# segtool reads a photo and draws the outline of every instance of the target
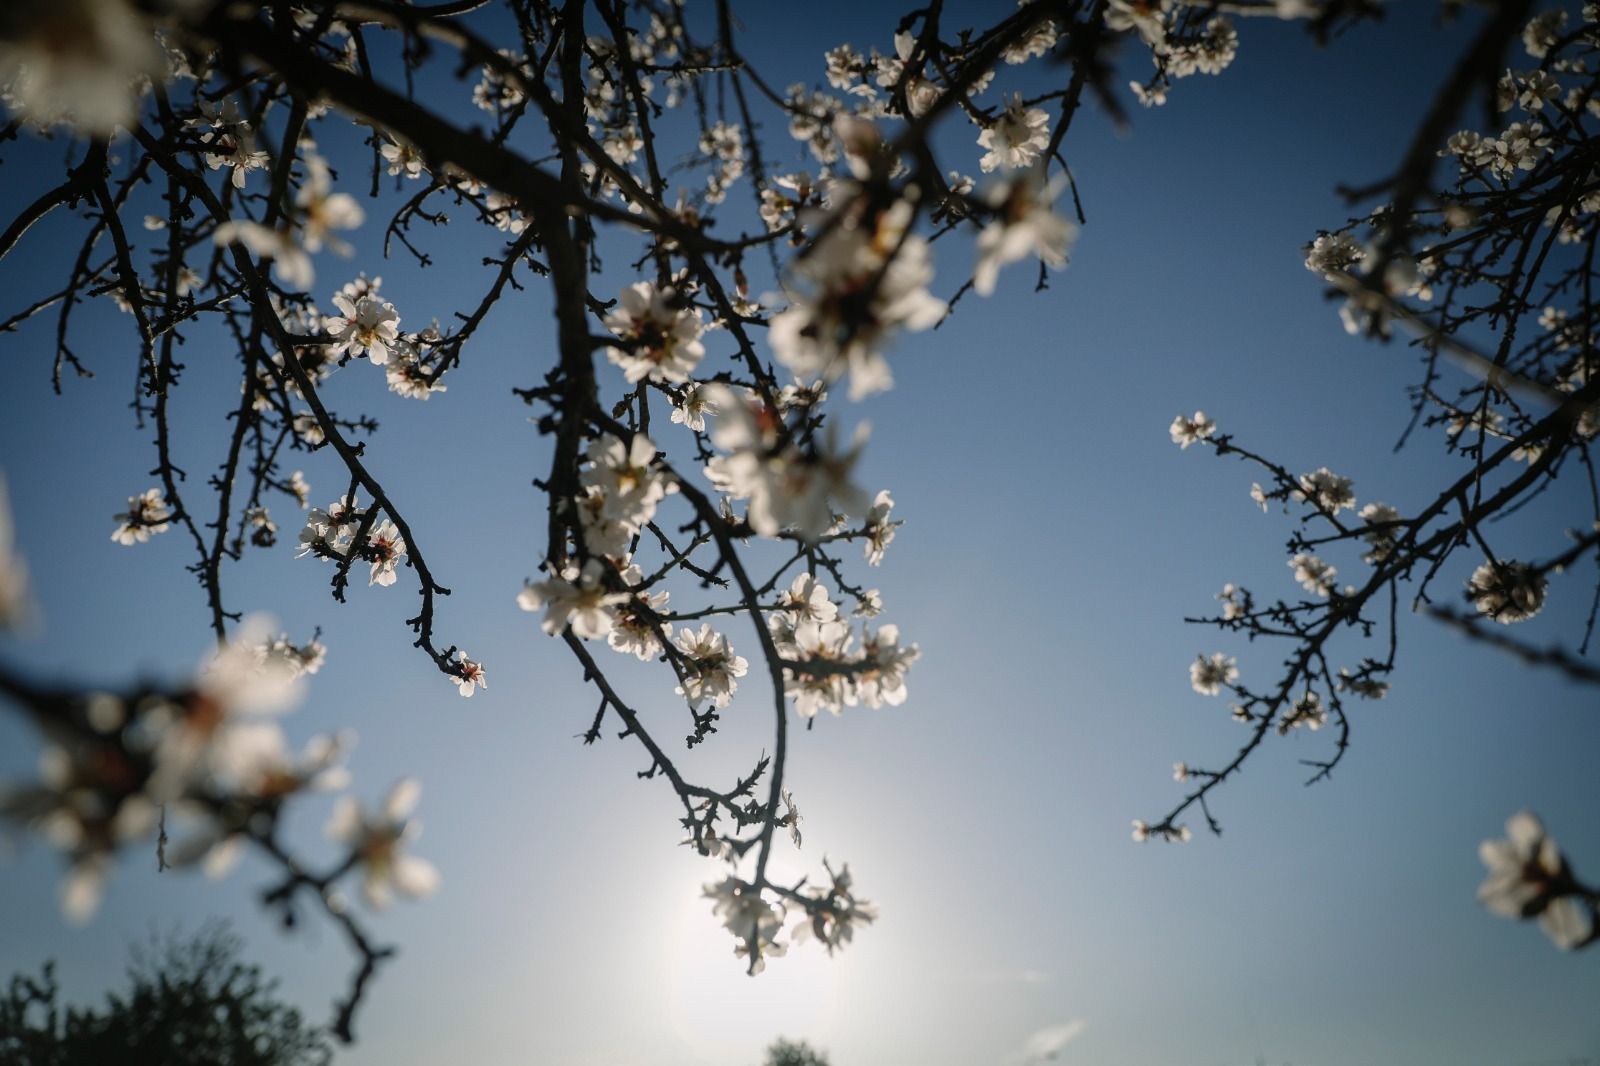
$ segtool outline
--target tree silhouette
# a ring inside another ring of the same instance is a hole
[[[126,990],[109,994],[102,1008],[61,1006],[54,964],[47,961],[40,976],[14,974],[0,999],[0,1066],[80,1066],[115,1063],[119,1066],[324,1066],[331,1061],[331,1047],[321,1029],[305,1025],[298,1009],[277,999],[277,981],[264,978],[258,966],[240,961],[242,942],[224,923],[207,925],[190,938],[171,936],[133,949]]]
[[[805,1041],[792,1041],[781,1036],[768,1047],[764,1066],[830,1066],[830,1060],[824,1051],[814,1049]]]

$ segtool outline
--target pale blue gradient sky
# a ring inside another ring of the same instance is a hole
[[[780,1032],[830,1048],[839,1066],[953,1066],[1015,1062],[1030,1031],[1075,1018],[1088,1023],[1062,1061],[1107,1066],[1217,1066],[1256,1058],[1329,1066],[1503,1066],[1600,1053],[1600,956],[1560,956],[1534,929],[1490,917],[1475,901],[1477,843],[1523,805],[1539,810],[1583,871],[1600,871],[1593,757],[1600,734],[1595,694],[1512,664],[1416,618],[1402,618],[1402,665],[1390,700],[1356,708],[1353,751],[1333,781],[1305,790],[1297,758],[1321,755],[1320,736],[1271,745],[1214,806],[1228,833],[1181,848],[1130,844],[1128,820],[1161,814],[1177,794],[1171,762],[1216,763],[1240,739],[1223,703],[1191,694],[1185,668],[1196,652],[1226,649],[1258,680],[1280,657],[1185,625],[1229,579],[1271,593],[1292,591],[1281,549],[1290,525],[1249,502],[1250,471],[1168,443],[1172,415],[1203,407],[1240,440],[1299,469],[1327,465],[1354,478],[1359,497],[1413,505],[1454,468],[1430,433],[1392,457],[1415,367],[1409,352],[1347,338],[1302,260],[1301,243],[1346,215],[1332,186],[1386,174],[1462,34],[1433,32],[1421,3],[1321,51],[1296,26],[1245,25],[1239,62],[1219,79],[1191,79],[1123,135],[1087,112],[1067,143],[1090,217],[1069,267],[1039,296],[1020,266],[936,333],[906,338],[892,353],[897,389],[842,413],[874,423],[862,480],[893,489],[905,526],[872,580],[905,634],[923,647],[905,707],[853,711],[794,737],[789,776],[807,818],[806,860],[845,858],[884,917],[832,961],[807,948],[747,979],[697,891],[715,867],[679,847],[673,799],[626,742],[579,745],[593,705],[571,656],[512,601],[540,553],[542,501],[529,484],[548,454],[509,387],[537,381],[552,358],[549,298],[537,283],[496,311],[442,395],[421,406],[389,395],[372,367],[350,366],[328,385],[333,405],[384,424],[368,453],[447,586],[437,632],[487,663],[492,688],[466,703],[409,644],[410,579],[331,602],[325,566],[292,559],[294,513],[276,506],[286,542],[233,568],[229,606],[272,612],[292,634],[322,624],[331,657],[290,726],[293,736],[353,725],[356,792],[373,799],[402,774],[424,780],[422,853],[445,872],[439,896],[372,919],[403,952],[375,984],[349,1064],[740,1066]],[[178,533],[131,550],[106,539],[123,498],[148,486],[155,452],[126,409],[133,372],[128,322],[109,308],[85,314],[78,351],[99,376],[50,396],[48,329],[1,338],[0,448],[44,620],[38,634],[0,647],[43,677],[181,676],[206,647],[202,599]],[[283,937],[253,904],[264,871],[248,861],[223,884],[155,872],[143,853],[122,864],[96,922],[74,931],[56,916],[57,857],[34,841],[0,868],[0,971],[57,959],[67,992],[89,997],[119,973],[127,944],[153,925],[230,915],[258,957],[315,1016],[343,985],[350,962],[331,927]],[[821,50],[843,40],[888,49],[894,15],[885,5],[745,6],[748,25],[767,34],[774,82],[819,77]],[[232,352],[210,334],[191,342],[177,410],[180,460],[199,481],[222,455],[222,412],[238,394]],[[410,325],[468,306],[486,280],[477,268],[417,270],[364,257]],[[752,682],[688,765],[714,779],[743,768],[771,734],[766,694]],[[0,271],[13,303],[32,297],[72,253],[66,221],[36,231]],[[1569,487],[1519,523],[1545,552],[1584,514]],[[625,675],[638,704],[673,737],[683,718],[659,669]],[[1573,635],[1589,593],[1567,582],[1528,635]],[[50,182],[51,145],[7,165],[8,205]],[[0,773],[25,772],[38,746],[15,721],[0,717]],[[300,456],[319,504],[343,491],[336,457]],[[940,242],[938,293],[953,291],[971,260],[966,246]],[[479,245],[459,225],[433,238],[443,261],[475,264]],[[327,803],[308,803],[297,834],[315,852]],[[324,256],[316,289],[322,301],[350,272]]]

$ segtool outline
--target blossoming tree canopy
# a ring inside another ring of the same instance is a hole
[[[257,622],[231,580],[247,553],[275,552],[323,565],[333,600],[380,596],[399,638],[463,698],[489,687],[480,644],[447,603],[456,562],[435,550],[422,515],[461,500],[402,498],[389,487],[378,420],[360,412],[363,394],[448,405],[450,380],[478,358],[477,333],[536,285],[554,308],[516,390],[549,461],[528,471],[542,515],[507,601],[530,613],[526,637],[559,641],[597,705],[580,720],[585,744],[616,733],[668,797],[684,841],[712,867],[702,893],[752,976],[797,944],[840,950],[879,915],[843,861],[817,854],[826,826],[800,833],[805,785],[788,774],[793,728],[907,704],[920,647],[868,579],[901,531],[893,490],[865,478],[874,400],[918,368],[909,353],[954,313],[974,313],[1004,284],[1046,289],[1086,223],[1068,133],[1089,106],[1126,123],[1126,104],[1159,107],[1185,78],[1222,74],[1242,47],[1234,20],[1269,15],[1328,36],[1371,13],[1354,3],[1022,0],[973,24],[934,4],[856,31],[878,45],[832,47],[792,83],[768,77],[727,1],[221,3],[201,0],[27,0],[0,14],[0,73],[9,142],[65,144],[69,161],[39,192],[10,192],[0,258],[67,218],[78,251],[68,273],[19,298],[1,326],[45,346],[58,392],[104,365],[76,343],[82,310],[102,298],[124,314],[135,418],[154,444],[121,509],[105,504],[116,551],[148,552],[157,538],[182,540],[216,647],[187,685],[40,684],[0,666],[0,688],[45,738],[39,779],[5,788],[0,809],[64,851],[63,910],[87,921],[123,849],[154,845],[161,864],[222,872],[248,847],[276,871],[261,900],[290,924],[300,905],[324,911],[357,958],[334,1028],[347,1040],[369,980],[391,954],[342,894],[355,884],[368,912],[435,892],[442,873],[414,850],[419,783],[405,777],[374,806],[348,791],[349,734],[335,731],[293,752],[279,723],[325,661],[320,631],[295,637]],[[1600,398],[1588,296],[1599,195],[1590,186],[1593,24],[1508,3],[1486,15],[1393,179],[1353,197],[1379,206],[1306,248],[1305,267],[1341,296],[1346,329],[1379,338],[1410,330],[1426,360],[1414,419],[1470,463],[1435,499],[1402,506],[1358,498],[1354,478],[1258,456],[1200,410],[1171,422],[1171,442],[1241,458],[1264,471],[1250,498],[1294,520],[1285,586],[1264,598],[1229,583],[1208,625],[1290,646],[1280,679],[1260,688],[1231,653],[1204,649],[1188,667],[1196,694],[1228,697],[1249,738],[1230,760],[1175,768],[1186,795],[1163,817],[1133,823],[1136,840],[1190,841],[1189,810],[1218,830],[1209,800],[1268,739],[1329,730],[1336,747],[1312,767],[1325,778],[1345,755],[1350,698],[1383,698],[1395,670],[1397,589],[1465,631],[1592,683],[1600,674],[1578,651],[1535,649],[1495,631],[1537,616],[1567,570],[1600,549],[1600,523],[1534,560],[1497,555],[1488,524],[1588,463]],[[1504,846],[1485,845],[1487,907],[1540,922],[1563,948],[1593,942],[1596,893],[1575,877],[1531,814],[1516,816]],[[232,360],[220,464],[173,430],[188,341],[202,337]],[[478,279],[465,306],[416,306],[354,249],[380,234],[383,256]],[[698,776],[684,752],[715,740],[725,715],[771,719],[732,783]],[[308,860],[286,825],[305,795],[341,792],[327,830],[336,858]],[[26,571],[0,514],[0,623],[20,626],[30,610]],[[1514,47],[1520,64],[1492,83],[1496,128],[1453,130],[1480,83]],[[1387,648],[1357,659],[1333,638],[1387,627]],[[1470,554],[1458,613],[1428,598]],[[809,873],[781,875],[805,840]]]

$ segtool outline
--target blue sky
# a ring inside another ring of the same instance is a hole
[[[1322,51],[1296,26],[1246,24],[1237,63],[1218,79],[1190,79],[1125,133],[1087,112],[1066,143],[1089,216],[1069,267],[1037,296],[1021,266],[935,333],[904,338],[892,353],[895,391],[841,412],[874,425],[861,480],[893,491],[904,527],[872,581],[922,656],[903,707],[851,711],[796,736],[788,777],[807,816],[806,862],[844,858],[884,916],[839,957],[801,950],[747,979],[698,891],[715,869],[678,845],[674,803],[625,742],[577,743],[593,705],[571,656],[513,602],[542,548],[542,500],[529,484],[548,456],[512,386],[535,383],[553,358],[549,297],[537,282],[496,311],[442,394],[421,405],[388,394],[372,367],[350,366],[329,383],[332,404],[383,424],[368,453],[447,586],[437,631],[487,664],[491,688],[467,703],[409,644],[410,579],[331,602],[325,566],[292,557],[294,514],[275,507],[287,537],[233,569],[229,605],[272,613],[294,635],[321,624],[331,656],[289,728],[294,736],[353,726],[355,791],[374,800],[400,775],[423,779],[419,851],[444,871],[439,895],[374,917],[378,935],[401,946],[360,1018],[349,1064],[526,1063],[737,1066],[781,1033],[829,1047],[838,1066],[1015,1063],[1030,1032],[1074,1019],[1086,1024],[1061,1061],[1115,1066],[1212,1066],[1266,1059],[1323,1066],[1505,1066],[1600,1053],[1600,959],[1559,954],[1532,928],[1494,918],[1476,903],[1477,845],[1519,807],[1535,808],[1591,879],[1600,866],[1592,755],[1600,738],[1595,693],[1510,663],[1419,618],[1402,618],[1401,663],[1390,699],[1357,707],[1352,751],[1333,780],[1305,790],[1297,759],[1323,753],[1312,735],[1270,746],[1214,806],[1227,834],[1178,847],[1132,845],[1128,821],[1165,812],[1177,794],[1170,764],[1225,758],[1240,737],[1223,703],[1190,692],[1186,666],[1198,651],[1237,654],[1246,679],[1267,677],[1279,655],[1182,624],[1230,580],[1273,594],[1293,591],[1282,550],[1290,522],[1249,502],[1250,470],[1168,442],[1171,417],[1202,407],[1245,444],[1306,471],[1324,465],[1354,478],[1360,499],[1418,503],[1457,468],[1428,433],[1394,456],[1416,360],[1406,349],[1347,338],[1300,247],[1348,213],[1332,188],[1387,174],[1463,34],[1433,30],[1431,5],[1410,5]],[[0,642],[0,656],[43,677],[182,677],[207,646],[203,600],[176,532],[131,550],[106,539],[126,497],[149,486],[155,449],[128,412],[134,353],[127,319],[103,307],[85,315],[77,349],[98,376],[49,394],[50,330],[38,327],[1,339],[0,451],[43,619],[34,635]],[[230,916],[269,971],[315,1016],[342,987],[349,961],[331,927],[284,937],[253,904],[264,870],[248,861],[225,882],[154,872],[153,856],[130,855],[94,924],[78,931],[56,917],[57,857],[25,841],[0,872],[0,966],[13,971],[56,958],[68,993],[87,998],[116,979],[128,944],[153,926]],[[842,41],[888,49],[894,13],[862,3],[746,8],[777,84],[820,77],[822,50]],[[469,306],[488,279],[474,265],[419,270],[375,259],[382,209],[371,205],[353,264],[318,260],[320,302],[359,267],[381,275],[407,326]],[[186,348],[175,447],[196,482],[219,461],[236,365],[222,335],[197,334]],[[687,764],[711,778],[743,768],[771,731],[765,696],[753,684]],[[72,220],[39,228],[0,268],[0,289],[20,304],[71,257]],[[1546,553],[1583,507],[1569,484],[1501,536]],[[5,203],[20,204],[48,183],[60,146],[8,151]],[[1526,630],[1538,640],[1575,634],[1589,595],[1574,578]],[[658,671],[625,675],[644,713],[675,724],[682,715]],[[27,773],[39,748],[19,722],[0,717],[0,774]],[[344,487],[333,455],[297,456],[323,505]],[[935,292],[948,295],[971,262],[969,247],[941,241]],[[442,260],[475,265],[479,242],[452,229],[430,237]],[[327,805],[311,804],[295,834],[315,853]]]

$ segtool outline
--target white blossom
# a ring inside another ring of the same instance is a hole
[[[713,631],[708,623],[703,623],[698,632],[687,627],[680,630],[673,643],[684,657],[682,683],[675,691],[695,706],[709,700],[713,707],[726,707],[737,689],[737,679],[745,675],[748,668],[747,660],[735,654],[725,636]]]
[[[764,971],[767,956],[780,957],[786,953],[787,945],[776,939],[785,916],[784,908],[767,902],[753,885],[731,876],[721,882],[704,886],[703,896],[713,901],[713,913],[723,920],[724,925],[739,941],[735,949],[735,957],[750,957],[749,973],[753,975]]]
[[[340,254],[349,255],[350,247],[333,235],[333,230],[357,228],[364,220],[364,211],[351,194],[332,192],[329,170],[320,157],[307,158],[308,175],[296,197],[296,226],[282,225],[275,228],[247,220],[232,220],[218,225],[213,237],[219,245],[241,242],[252,254],[273,259],[275,275],[286,285],[299,290],[309,289],[315,277],[310,256],[326,246]]]
[[[851,660],[850,647],[853,637],[848,625],[838,621],[817,622],[813,620],[795,624],[789,644],[793,652],[791,661],[800,665],[785,668],[785,693],[794,698],[796,712],[803,718],[812,718],[822,709],[838,716],[843,707],[857,703],[857,694],[849,676],[826,667],[844,665]],[[805,665],[820,666],[815,670],[806,670]]]
[[[1033,166],[1049,143],[1049,115],[1041,108],[1025,106],[1020,93],[1015,93],[998,116],[979,133],[978,144],[987,151],[979,160],[980,169],[986,173],[999,169],[1019,169]]]
[[[876,566],[881,564],[887,547],[894,539],[901,521],[891,521],[889,517],[894,507],[894,501],[888,490],[880,490],[867,514],[865,525],[866,535],[863,554],[869,565]]]
[[[1054,20],[1045,17],[1033,25],[1028,32],[1007,46],[1001,56],[1008,65],[1020,65],[1033,58],[1046,55],[1055,45],[1058,38],[1058,32]],[[1027,0],[1018,0],[1018,7],[1026,6]]]
[[[1201,411],[1197,410],[1191,419],[1182,415],[1176,416],[1169,428],[1170,440],[1185,450],[1191,445],[1210,437],[1216,432],[1216,424]]]
[[[404,337],[390,346],[390,357],[384,365],[387,384],[390,391],[405,398],[427,401],[433,394],[447,391],[447,387],[424,367],[415,353],[415,346]]]
[[[1054,211],[1053,202],[1065,186],[1065,176],[1058,176],[1047,184],[1037,171],[1031,170],[1024,175],[986,190],[982,198],[996,211],[997,217],[982,230],[977,241],[978,256],[974,274],[974,289],[982,296],[992,295],[1000,267],[1023,258],[1031,253],[1048,266],[1058,269],[1066,264],[1068,249],[1077,235],[1077,225]]]
[[[689,383],[680,392],[673,394],[672,403],[671,421],[697,432],[703,432],[705,428],[705,416],[715,415],[719,412],[710,390],[701,384]]]
[[[802,841],[802,835],[799,827],[803,820],[800,810],[794,801],[790,790],[786,788],[782,790],[781,797],[786,810],[778,823],[788,829],[791,841],[797,849],[801,847]]]
[[[915,644],[900,646],[898,627],[892,624],[884,624],[875,631],[863,627],[861,656],[863,667],[854,677],[861,703],[870,708],[876,708],[882,705],[899,706],[907,699],[905,676],[911,665],[920,658],[920,648]]]
[[[607,432],[591,443],[586,455],[589,462],[580,475],[583,485],[590,490],[591,498],[603,500],[602,518],[616,521],[631,536],[651,521],[660,501],[678,486],[653,462],[658,448],[644,433],[635,433],[627,444]]]
[[[662,647],[658,632],[661,625],[654,617],[666,611],[671,594],[664,590],[657,592],[635,592],[634,598],[618,605],[613,613],[613,625],[607,637],[609,646],[619,652],[632,655],[642,661],[649,661],[662,653]]]
[[[1351,480],[1336,474],[1324,466],[1311,473],[1299,475],[1298,487],[1292,495],[1301,502],[1312,502],[1321,511],[1334,516],[1343,509],[1354,509],[1356,503]]]
[[[369,586],[375,584],[385,586],[393,585],[396,580],[396,568],[401,559],[407,552],[407,545],[393,521],[385,519],[374,528],[369,535],[364,551],[370,563]]]
[[[1337,573],[1337,569],[1313,554],[1305,553],[1298,553],[1288,560],[1288,565],[1294,572],[1295,580],[1307,591],[1320,596],[1329,596],[1335,587],[1333,580]]]
[[[1247,612],[1249,600],[1248,593],[1229,582],[1215,598],[1223,604],[1222,617],[1225,621],[1237,620],[1244,617]]]
[[[1341,668],[1339,675],[1339,688],[1343,691],[1349,691],[1362,698],[1373,700],[1384,698],[1388,693],[1390,687],[1388,682],[1370,677],[1352,675],[1348,668]]]
[[[1325,234],[1316,238],[1308,252],[1305,264],[1307,270],[1321,274],[1329,280],[1337,280],[1338,276],[1361,264],[1366,257],[1366,250],[1353,238],[1346,234]]]
[[[1540,13],[1530,20],[1523,29],[1522,40],[1526,51],[1533,58],[1543,59],[1564,33],[1568,19],[1567,11],[1557,8]]]
[[[409,818],[420,795],[420,785],[413,779],[404,779],[391,789],[379,811],[367,813],[353,796],[342,796],[338,802],[325,831],[331,839],[346,844],[362,870],[362,892],[369,906],[381,910],[392,901],[394,892],[415,899],[432,895],[440,880],[437,868],[427,861],[410,854],[408,849],[420,833],[420,826]]]
[[[129,498],[127,511],[113,516],[119,524],[111,536],[112,540],[123,545],[147,542],[151,535],[167,531],[174,512],[166,502],[161,488],[152,488],[138,496]]]
[[[1280,735],[1285,735],[1297,728],[1304,727],[1312,731],[1320,730],[1327,720],[1328,712],[1319,693],[1309,690],[1290,706],[1278,723],[1277,730]]]
[[[1392,524],[1400,521],[1401,515],[1397,509],[1385,503],[1375,502],[1365,505],[1358,514],[1366,526],[1362,534],[1370,548],[1363,556],[1363,560],[1369,563],[1376,564],[1387,560],[1397,543],[1401,528]]]
[[[459,658],[451,663],[453,672],[450,678],[453,683],[457,685],[459,693],[462,697],[469,698],[474,694],[475,689],[487,690],[486,674],[482,663],[472,660],[464,653],[459,653]]]
[[[853,891],[853,879],[847,864],[836,873],[829,869],[832,884],[828,887],[815,886],[807,890],[812,899],[804,918],[792,928],[791,937],[796,944],[814,938],[831,954],[852,941],[856,926],[873,923],[878,916],[878,908],[870,902],[856,898]]]
[[[558,576],[539,582],[527,581],[517,600],[519,607],[532,613],[544,607],[545,615],[540,627],[549,635],[559,634],[570,623],[574,635],[586,640],[607,636],[615,621],[614,607],[629,600],[628,594],[608,591],[601,579],[606,567],[599,559],[590,559],[580,569],[569,566]]]
[[[1482,841],[1478,854],[1489,873],[1477,892],[1480,902],[1493,913],[1510,918],[1538,917],[1543,930],[1558,947],[1567,951],[1588,941],[1594,934],[1593,906],[1565,891],[1571,885],[1565,861],[1555,841],[1547,835],[1538,817],[1524,810],[1512,816],[1506,823],[1506,839]]]
[[[866,515],[869,506],[864,491],[850,479],[865,441],[866,426],[859,426],[855,441],[848,451],[839,450],[830,425],[828,433],[807,451],[792,443],[778,448],[778,414],[757,397],[742,399],[725,386],[711,385],[713,400],[721,409],[712,442],[730,454],[717,456],[706,466],[706,475],[718,489],[737,499],[748,499],[747,520],[754,531],[761,536],[776,536],[782,529],[792,529],[804,539],[814,541],[834,526],[834,504],[847,515]]]
[[[828,622],[834,620],[838,614],[838,608],[829,598],[827,588],[812,575],[804,572],[797,575],[779,599],[779,610],[788,615],[796,624],[806,621]]]
[[[1107,26],[1116,31],[1137,31],[1146,44],[1153,46],[1163,45],[1165,38],[1165,19],[1172,6],[1172,0],[1110,0],[1105,12],[1104,18]]]
[[[407,143],[392,140],[382,144],[381,153],[387,165],[387,172],[392,176],[403,176],[409,179],[418,179],[426,170],[422,154],[414,147]]]
[[[1196,693],[1208,696],[1218,695],[1224,686],[1231,686],[1239,676],[1235,658],[1226,656],[1222,653],[1215,653],[1208,657],[1203,655],[1197,657],[1189,668],[1191,685]]]
[[[1547,579],[1524,562],[1508,561],[1486,562],[1475,570],[1468,582],[1468,596],[1480,612],[1503,624],[1510,624],[1525,621],[1537,615],[1543,606],[1548,585]]]
[[[363,295],[353,300],[341,292],[332,298],[342,315],[328,317],[323,325],[335,343],[329,348],[332,353],[349,352],[366,355],[374,365],[385,365],[400,336],[397,327],[400,317],[393,305],[373,295]]]
[[[637,282],[623,289],[615,307],[605,318],[605,325],[615,336],[628,343],[628,347],[607,347],[606,352],[609,360],[623,369],[626,379],[633,384],[643,379],[674,383],[684,383],[703,357],[704,348],[699,339],[703,332],[702,315],[698,308],[685,305],[672,288],[658,288],[650,282]]]
[[[892,377],[882,351],[900,330],[922,331],[935,325],[946,313],[946,304],[926,291],[934,273],[925,240],[905,232],[911,221],[912,205],[901,199],[890,209],[864,219],[845,216],[793,268],[794,279],[804,283],[804,291],[790,291],[791,306],[770,319],[770,338],[778,359],[800,382],[833,381],[849,371],[851,400],[857,400],[892,387]]]

